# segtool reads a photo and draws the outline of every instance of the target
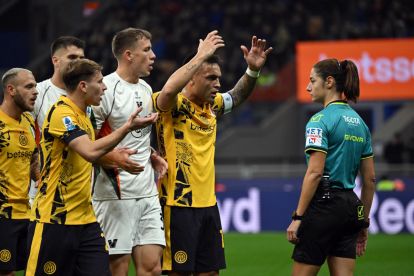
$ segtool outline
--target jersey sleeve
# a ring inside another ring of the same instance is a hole
[[[364,159],[373,157],[373,151],[372,146],[371,135],[367,127],[366,130],[366,140],[363,149],[361,157],[361,159]]]
[[[157,104],[157,99],[161,92],[157,92],[152,94],[153,107],[156,112],[161,112],[159,113],[166,112],[166,111],[160,109]]]
[[[163,113],[169,112],[172,110],[163,110],[158,107],[157,103],[157,99],[159,96],[161,92],[157,92],[152,94],[153,106],[153,107],[156,112]],[[177,94],[177,97],[175,109],[179,109],[183,102],[183,97],[181,93]]]
[[[81,128],[74,113],[68,108],[62,106],[58,112],[55,111],[50,118],[50,122],[48,130],[49,134],[50,134],[57,138],[61,140],[66,144],[69,144],[73,140],[83,135],[87,134],[85,130],[81,129]]]
[[[305,139],[306,139],[305,148],[305,153],[309,153],[313,151],[318,151],[322,152],[327,153],[328,149],[328,129],[325,122],[320,118],[317,121],[314,115],[310,120],[306,126]]]

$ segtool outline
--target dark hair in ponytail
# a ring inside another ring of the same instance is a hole
[[[335,79],[336,83],[336,88],[338,92],[343,92],[347,100],[351,101],[356,102],[360,94],[358,70],[354,62],[347,60],[339,61],[336,59],[326,59],[321,61],[320,61],[313,66],[315,70],[317,75],[324,79],[331,76]]]

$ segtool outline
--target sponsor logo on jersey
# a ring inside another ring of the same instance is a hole
[[[307,128],[306,133],[306,146],[322,146],[322,142],[323,132],[321,128]]]
[[[185,263],[187,260],[187,255],[185,251],[177,251],[174,255],[174,259],[176,263],[181,264]]]
[[[346,141],[350,141],[355,142],[362,143],[364,142],[364,138],[362,137],[346,134],[344,136],[344,140]]]
[[[149,133],[151,133],[152,127],[152,125],[150,125],[142,129],[138,129],[132,132],[131,133],[132,136],[136,138],[141,138],[143,137]]]
[[[44,264],[43,269],[45,274],[50,275],[54,274],[55,273],[57,268],[56,263],[55,263],[52,261],[48,261]]]
[[[209,132],[214,131],[215,126],[213,125],[209,125],[205,127],[200,126],[195,124],[194,125],[192,121],[190,124],[190,129],[193,130],[205,132]]]
[[[33,151],[17,151],[15,152],[7,152],[7,159],[20,158],[26,159],[31,159],[32,155],[33,155]]]
[[[342,116],[344,120],[347,124],[356,125],[360,125],[360,119],[355,117],[353,117],[342,115],[344,116]]]
[[[73,123],[72,119],[68,116],[67,116],[62,119],[65,126],[67,130],[67,131],[71,131],[75,129],[76,128],[74,124]]]

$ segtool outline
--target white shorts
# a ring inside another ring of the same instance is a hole
[[[131,254],[132,248],[138,245],[156,244],[157,245],[165,246],[165,239],[162,212],[158,196],[136,199],[114,200],[98,201],[94,199],[93,204],[97,219],[101,226],[107,240],[110,255],[119,254]]]

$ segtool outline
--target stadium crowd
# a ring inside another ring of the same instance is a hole
[[[153,35],[153,46],[157,59],[155,70],[149,79],[155,91],[161,89],[162,85],[175,68],[182,64],[185,57],[194,49],[199,38],[212,29],[218,29],[226,41],[226,46],[217,53],[224,58],[222,85],[225,89],[230,88],[233,79],[240,76],[244,71],[243,59],[237,50],[241,42],[249,40],[251,34],[266,38],[269,44],[274,46],[274,52],[268,59],[266,71],[276,72],[294,57],[296,41],[313,40],[371,38],[408,37],[414,35],[414,31],[411,27],[414,23],[414,15],[413,2],[405,0],[388,1],[380,0],[370,1],[366,0],[334,1],[307,1],[303,0],[293,1],[280,0],[266,1],[192,1],[188,0],[156,1],[145,0],[141,1],[124,0],[115,2],[107,11],[99,15],[92,24],[83,30],[79,36],[87,42],[86,56],[103,64],[104,72],[112,72],[116,65],[108,43],[116,31],[132,25],[149,29]]]

